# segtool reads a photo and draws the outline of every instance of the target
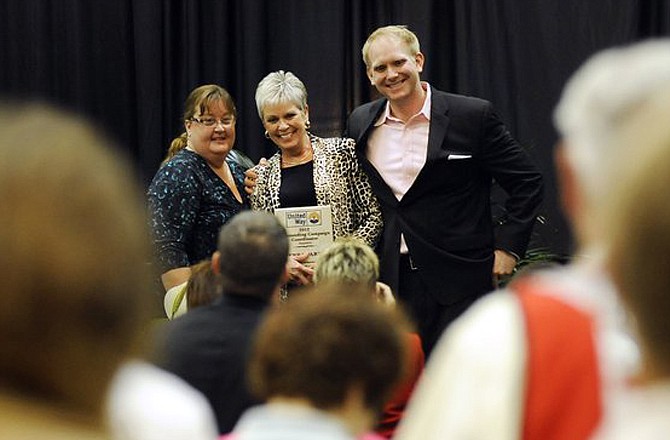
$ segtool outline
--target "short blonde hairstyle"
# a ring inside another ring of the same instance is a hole
[[[363,61],[368,69],[371,68],[369,56],[370,45],[376,40],[383,37],[393,38],[404,43],[409,50],[409,54],[413,56],[420,52],[420,44],[417,36],[404,25],[391,25],[389,26],[381,27],[372,32],[364,44],[362,50]]]
[[[374,289],[379,276],[379,260],[373,250],[365,243],[355,237],[342,237],[337,240],[317,257],[314,279],[315,283],[330,282],[342,282],[352,284],[362,284]]]

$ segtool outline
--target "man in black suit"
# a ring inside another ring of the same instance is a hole
[[[222,227],[219,237],[218,247],[212,258],[212,269],[221,275],[223,296],[212,305],[196,308],[166,324],[165,332],[158,345],[159,365],[182,378],[205,395],[215,412],[220,433],[230,432],[244,410],[257,403],[247,391],[245,372],[248,351],[253,334],[273,296],[278,296],[280,287],[287,278],[285,266],[288,254],[288,241],[285,230],[270,213],[246,211],[237,215]]]
[[[524,254],[542,195],[542,177],[522,148],[512,137],[487,101],[443,92],[420,80],[424,59],[416,35],[402,26],[387,26],[374,31],[363,46],[363,56],[371,83],[385,97],[354,109],[348,120],[346,135],[356,140],[358,156],[381,205],[385,228],[378,251],[381,261],[381,280],[388,283],[414,314],[427,355],[445,327],[479,297],[493,289],[497,277],[511,273],[518,258]],[[506,222],[494,229],[490,204],[490,189],[493,178],[508,193]]]

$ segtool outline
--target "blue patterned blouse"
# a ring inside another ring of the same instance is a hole
[[[163,272],[176,268],[189,266],[211,256],[216,249],[218,233],[222,225],[239,212],[249,208],[243,183],[245,170],[229,156],[226,160],[231,170],[239,192],[245,202],[241,205],[227,186],[208,165],[205,159],[193,151],[183,149],[158,170],[148,190],[148,200],[151,228],[153,232],[154,245],[160,267]]]

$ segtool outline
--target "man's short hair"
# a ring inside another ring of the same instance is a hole
[[[369,50],[372,43],[376,40],[383,37],[390,38],[394,38],[405,44],[409,51],[409,54],[413,56],[420,52],[420,44],[417,36],[404,25],[390,25],[379,28],[372,32],[364,44],[362,51],[363,60],[366,65],[367,69],[371,69],[369,54]]]
[[[288,239],[285,230],[272,214],[265,212],[246,211],[237,215],[222,227],[219,236],[217,249],[220,254],[219,266],[224,294],[237,294],[269,298],[280,281],[288,257]]]

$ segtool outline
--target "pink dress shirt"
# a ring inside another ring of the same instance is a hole
[[[367,158],[374,166],[399,201],[409,189],[425,164],[427,153],[430,122],[431,100],[431,90],[428,83],[422,81],[422,86],[427,93],[424,103],[420,111],[405,122],[391,115],[391,105],[387,102],[385,110],[373,125],[375,127],[370,136],[368,141]],[[401,235],[400,253],[407,253],[408,249],[403,236]]]

